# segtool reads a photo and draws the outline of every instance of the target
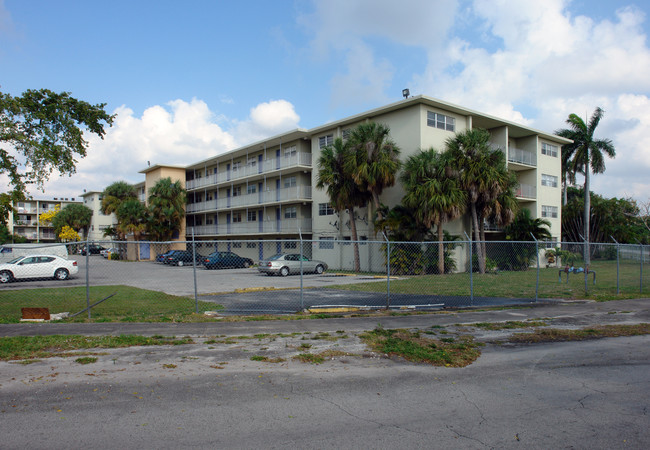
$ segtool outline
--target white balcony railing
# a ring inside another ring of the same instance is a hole
[[[188,204],[186,208],[186,213],[194,213],[206,211],[238,208],[250,206],[256,206],[273,203],[289,201],[308,200],[312,198],[312,186],[295,186],[288,188],[274,189],[255,193],[232,197],[215,199],[203,202]]]
[[[187,235],[202,236],[210,236],[251,234],[274,233],[286,233],[297,234],[299,231],[305,233],[312,233],[312,228],[311,219],[285,219],[276,221],[243,222],[226,224],[210,225],[194,226],[187,227]]]
[[[520,183],[518,188],[516,192],[516,197],[521,198],[532,199],[536,199],[536,186],[525,184]]]
[[[532,166],[536,166],[536,153],[526,150],[519,149],[514,147],[508,147],[508,161],[516,163],[524,164]]]
[[[187,181],[186,186],[187,191],[215,185],[232,181],[255,175],[268,173],[279,170],[299,166],[311,166],[312,162],[312,153],[298,152],[291,156],[281,156],[277,158],[271,158],[261,162],[256,161],[256,165],[247,165],[235,170],[224,171],[201,178]]]

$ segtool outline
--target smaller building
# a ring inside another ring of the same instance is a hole
[[[114,214],[104,215],[101,209],[102,196],[103,192],[99,191],[86,191],[81,195],[84,205],[93,211],[91,222],[88,232],[88,239],[92,241],[98,241],[107,239],[104,235],[105,229],[116,226],[117,220]]]
[[[22,201],[14,205],[15,212],[10,212],[8,223],[8,228],[10,233],[25,237],[29,242],[54,242],[56,238],[52,225],[49,221],[41,223],[39,219],[42,214],[56,209],[57,208],[61,209],[70,204],[81,204],[82,202],[73,197],[71,198],[64,198],[54,197],[52,198],[38,198]]]

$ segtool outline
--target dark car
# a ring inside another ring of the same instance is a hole
[[[178,250],[173,250],[165,259],[165,264],[174,265],[178,266],[191,265],[193,261],[193,256],[192,252],[188,251]],[[196,255],[198,261],[201,255]]]
[[[201,258],[200,262],[204,265],[206,269],[236,268],[249,268],[253,263],[253,259],[241,257],[234,253],[230,252],[214,252],[209,255]]]
[[[164,263],[167,256],[169,256],[172,254],[173,250],[171,250],[164,253],[158,254],[155,259],[155,262]]]
[[[94,244],[89,244],[88,246],[89,252],[87,252],[91,255],[96,254],[100,254],[101,251],[106,249],[106,248],[100,245]],[[86,246],[83,246],[78,252],[82,255],[86,255]]]

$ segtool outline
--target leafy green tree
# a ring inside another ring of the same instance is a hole
[[[55,231],[55,235],[59,236],[65,226],[67,226],[78,232],[82,230],[84,236],[88,236],[88,230],[91,224],[93,212],[92,210],[84,205],[78,204],[68,204],[62,209],[51,219],[52,225]]]
[[[406,193],[402,201],[405,207],[412,209],[416,220],[429,229],[436,225],[439,246],[438,253],[438,273],[444,274],[444,243],[443,224],[455,219],[462,215],[466,207],[466,193],[460,188],[458,180],[451,169],[451,162],[448,158],[449,153],[440,153],[432,147],[408,158],[404,166],[404,170],[401,177]]]
[[[340,215],[344,210],[348,210],[354,253],[354,268],[356,272],[360,272],[360,262],[358,238],[354,208],[366,206],[372,197],[368,191],[363,190],[355,183],[353,175],[346,171],[346,160],[354,157],[349,145],[340,138],[337,138],[332,145],[322,149],[318,162],[318,170],[316,188],[325,189],[330,199],[330,204]]]
[[[103,214],[108,215],[112,213],[116,213],[122,203],[129,199],[137,199],[137,194],[134,186],[124,181],[117,181],[106,187],[102,194],[102,200],[101,209]]]
[[[583,220],[585,241],[589,243],[590,237],[590,177],[591,171],[595,174],[603,173],[605,169],[604,157],[603,153],[613,159],[616,154],[614,146],[610,139],[597,139],[593,136],[605,112],[598,106],[587,124],[577,114],[570,114],[566,122],[570,127],[556,131],[557,135],[573,140],[573,144],[564,145],[562,160],[569,165],[564,169],[573,176],[577,173],[583,174],[585,178],[584,187],[584,216]],[[585,252],[585,264],[590,265],[589,252]]]
[[[117,228],[122,237],[124,237],[129,234],[133,234],[136,241],[139,240],[142,234],[146,231],[147,223],[147,209],[137,198],[129,198],[120,205],[115,213],[118,220]]]
[[[549,220],[540,218],[533,219],[529,210],[525,208],[521,208],[518,212],[515,218],[505,229],[506,239],[514,241],[531,241],[532,236],[538,240],[550,240],[552,236],[550,230],[551,224]]]
[[[484,221],[493,212],[496,202],[513,187],[512,178],[507,169],[504,152],[500,149],[490,147],[490,133],[483,129],[469,129],[457,134],[446,141],[446,146],[450,159],[457,174],[460,186],[466,193],[475,241],[477,242],[477,256],[479,272],[485,274],[486,260],[485,246],[480,243],[484,240]]]
[[[69,92],[56,93],[46,89],[25,91],[20,97],[0,92],[0,174],[6,174],[9,180],[8,195],[14,203],[25,198],[26,184],[34,184],[41,189],[44,183],[55,170],[63,174],[70,175],[74,173],[77,159],[85,157],[88,143],[83,137],[84,129],[103,138],[105,125],[111,126],[115,116],[107,114],[104,109],[105,104],[92,105],[72,97]],[[0,219],[8,217],[8,203],[4,197],[0,202]]]
[[[401,165],[399,158],[400,150],[396,143],[390,138],[390,130],[388,126],[374,122],[367,122],[359,125],[350,132],[349,142],[354,156],[346,161],[346,172],[352,174],[354,180],[361,189],[370,192],[378,219],[383,219],[379,197],[385,188],[394,186],[397,174]]]
[[[0,222],[0,244],[13,243],[26,243],[27,239],[23,236],[15,234],[11,234],[6,224]]]
[[[149,202],[149,228],[151,235],[155,240],[164,241],[171,240],[174,233],[180,231],[185,215],[186,191],[183,187],[180,181],[173,182],[170,177],[159,179],[156,183],[149,191],[148,204]]]

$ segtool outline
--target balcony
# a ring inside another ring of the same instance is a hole
[[[536,153],[526,150],[519,149],[514,147],[508,147],[508,159],[509,163],[514,163],[517,165],[529,166],[536,167]],[[527,169],[531,167],[521,167],[520,170]],[[509,165],[513,169],[517,170],[516,166]]]
[[[521,199],[536,200],[536,186],[520,183],[518,188],[516,192],[516,198]]]
[[[196,236],[212,236],[233,235],[252,234],[254,235],[276,233],[297,234],[299,232],[308,233],[312,233],[312,224],[311,219],[284,219],[277,221],[243,222],[236,223],[212,225],[192,226],[187,227],[186,235],[191,237],[192,233]]]
[[[311,167],[312,161],[312,157],[311,153],[299,152],[291,156],[282,156],[278,158],[271,158],[254,165],[248,165],[235,170],[220,172],[216,174],[212,174],[206,177],[193,180],[188,180],[185,187],[188,191],[242,179],[251,176],[270,173],[275,171],[293,167],[304,166]]]
[[[282,202],[310,200],[312,197],[312,186],[295,186],[290,188],[274,189],[245,195],[215,199],[204,202],[194,203],[185,205],[187,214],[208,211],[212,211],[246,207],[253,206],[260,206]]]

